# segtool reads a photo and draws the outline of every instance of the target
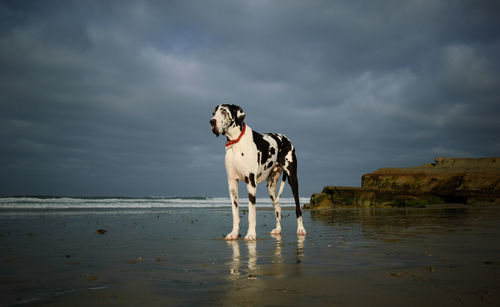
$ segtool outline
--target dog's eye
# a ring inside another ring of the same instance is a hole
[[[224,109],[222,109],[221,112],[222,114],[226,114],[226,110]]]

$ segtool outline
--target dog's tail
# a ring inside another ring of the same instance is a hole
[[[288,169],[285,171],[283,176],[283,180],[288,179],[288,183],[290,184],[294,198],[296,206],[296,217],[298,218],[302,216],[302,215],[299,198],[299,191],[297,173],[297,161],[295,153],[295,149],[292,149],[292,161],[289,162]]]

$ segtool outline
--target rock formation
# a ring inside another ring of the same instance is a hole
[[[372,173],[363,175],[361,188],[325,186],[321,193],[316,193],[311,196],[310,204],[306,208],[366,207],[423,207],[433,204],[453,203],[474,204],[491,204],[500,205],[500,158],[444,158],[438,157],[431,163],[416,167],[404,168],[382,168]]]

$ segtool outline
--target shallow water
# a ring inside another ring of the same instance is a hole
[[[297,237],[294,209],[283,210],[283,234],[276,237],[268,234],[274,226],[273,210],[257,209],[257,242],[225,242],[222,237],[231,229],[231,210],[227,208],[165,208],[157,210],[80,210],[21,211],[0,213],[0,305],[29,304],[46,305],[167,305],[299,305],[303,304],[328,305],[378,305],[443,306],[498,305],[500,301],[500,208],[414,209],[375,209],[320,211],[304,211],[304,223],[308,232],[307,237]],[[246,213],[241,211],[241,232],[244,237],[247,224]]]

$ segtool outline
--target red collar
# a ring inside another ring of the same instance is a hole
[[[244,134],[246,130],[246,124],[243,123],[243,129],[238,138],[234,140],[228,140],[225,146],[228,147],[236,143],[238,143]]]

